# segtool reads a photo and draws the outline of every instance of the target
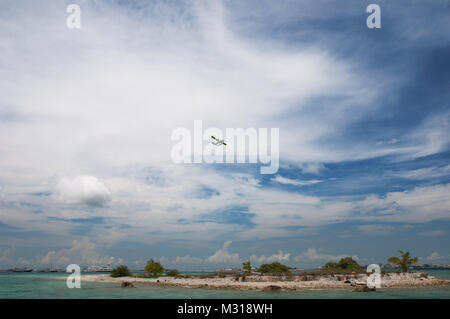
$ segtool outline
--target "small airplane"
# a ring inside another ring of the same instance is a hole
[[[217,137],[212,136],[211,137],[214,141],[212,143],[213,145],[217,145],[217,146],[221,145],[225,145],[225,146],[227,145],[222,138],[222,140],[215,138]]]

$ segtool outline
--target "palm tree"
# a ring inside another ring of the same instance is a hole
[[[401,266],[402,270],[402,272],[407,272],[408,270],[408,266],[410,265],[418,262],[418,258],[417,257],[411,258],[409,252],[404,253],[402,250],[398,250],[398,251],[401,255],[401,259],[397,257],[390,257],[388,260],[389,263],[393,263],[393,264]]]

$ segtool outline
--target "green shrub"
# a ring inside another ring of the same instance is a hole
[[[119,277],[132,276],[132,274],[130,270],[129,270],[127,266],[123,265],[122,265],[115,268],[110,272],[110,276],[113,277]]]
[[[178,270],[174,269],[176,270],[171,270],[167,272],[167,276],[174,277],[178,276],[180,274]]]
[[[290,272],[287,266],[284,265],[278,262],[274,262],[270,264],[265,264],[261,265],[258,269],[258,272],[265,273],[288,273]]]
[[[362,268],[363,267],[356,262],[352,257],[345,257],[340,259],[338,263],[330,262],[326,263],[323,268],[326,269],[330,269],[349,270],[357,270]]]

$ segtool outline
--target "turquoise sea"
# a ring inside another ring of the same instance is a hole
[[[217,290],[167,287],[156,287],[138,284],[136,288],[121,288],[119,284],[82,282],[80,289],[67,289],[66,280],[68,273],[40,273],[36,272],[22,273],[2,272],[0,276],[0,298],[65,298],[69,299],[78,298],[156,298],[212,298],[216,299],[239,298],[270,298],[295,299],[310,298],[319,299],[342,298],[429,298],[450,299],[450,287],[419,288],[413,289],[387,288],[368,293],[358,293],[347,290],[315,290],[280,292],[243,291],[233,290]],[[420,270],[438,278],[450,279],[450,270]]]

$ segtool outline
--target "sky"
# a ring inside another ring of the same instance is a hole
[[[234,1],[98,1],[92,0],[48,1],[1,1],[0,6],[0,259],[0,270],[16,266],[41,268],[99,264],[125,264],[134,269],[142,268],[149,258],[161,261],[164,266],[183,270],[237,267],[249,259],[255,266],[276,260],[292,267],[311,268],[350,255],[362,264],[383,263],[399,249],[407,250],[422,263],[450,264],[450,104],[450,1],[379,1],[382,28],[367,29],[366,1],[280,1],[258,0]],[[175,163],[171,160],[172,132],[177,128],[193,129],[194,120],[202,120],[205,128],[279,128],[279,170],[274,174],[260,174],[259,164]],[[73,2],[81,8],[81,28],[68,28],[66,7]]]

